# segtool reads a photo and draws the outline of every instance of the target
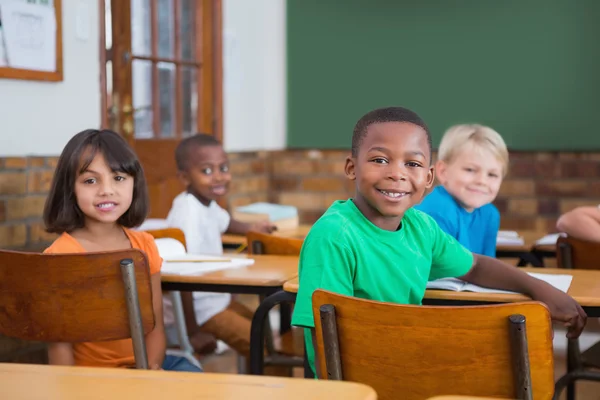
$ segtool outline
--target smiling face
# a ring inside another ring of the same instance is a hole
[[[82,173],[76,178],[74,187],[77,205],[84,215],[86,220],[110,224],[114,224],[130,207],[132,203],[134,187],[134,178],[128,174],[112,170],[101,153],[97,153],[94,157],[92,161]]]
[[[199,201],[205,205],[209,205],[211,201],[215,200],[227,194],[231,179],[229,168],[228,158],[222,146],[218,145],[212,145],[208,146],[197,146],[190,150],[188,157],[189,161],[187,169],[179,173],[182,181],[188,189]]]
[[[356,194],[354,201],[359,210],[374,224],[382,229],[397,230],[402,217],[406,211],[422,200],[426,190],[431,187],[434,178],[433,169],[430,165],[430,150],[425,130],[417,125],[405,122],[386,122],[384,123],[375,123],[369,126],[356,157],[349,157],[346,162],[346,176],[356,182]]]
[[[470,147],[460,152],[449,162],[439,161],[436,166],[438,178],[444,187],[459,203],[466,210],[470,212],[491,202],[496,198],[503,178],[503,164],[494,154],[483,148]]]

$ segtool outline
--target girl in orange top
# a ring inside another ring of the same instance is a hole
[[[149,364],[152,369],[158,369],[201,372],[201,370],[182,357],[165,356],[165,337],[162,312],[162,298],[160,275],[162,260],[152,237],[146,233],[128,229],[142,224],[147,215],[149,202],[144,174],[136,155],[123,138],[111,131],[86,130],[77,134],[68,142],[59,159],[44,211],[44,220],[48,231],[62,235],[44,252],[49,253],[70,253],[108,251],[135,248],[145,251],[149,263],[153,295],[153,306],[156,323],[155,328],[145,336]],[[78,343],[51,343],[48,348],[50,364],[107,367],[135,367],[132,339],[114,341]]]

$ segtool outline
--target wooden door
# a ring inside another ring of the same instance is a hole
[[[104,0],[106,50],[104,62],[106,66],[104,84],[106,89],[103,105],[105,112],[103,124],[125,136],[136,151],[143,165],[148,183],[151,206],[150,218],[165,218],[173,199],[183,188],[177,179],[174,151],[181,138],[200,132],[211,133],[222,139],[222,98],[221,21],[222,9],[221,0]]]

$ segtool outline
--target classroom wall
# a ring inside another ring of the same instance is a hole
[[[82,40],[76,36],[76,12],[79,0],[62,0],[63,51],[63,82],[48,82],[0,79],[0,121],[2,128],[0,135],[0,156],[47,155],[59,154],[67,140],[75,133],[89,127],[96,127],[100,124],[99,45],[99,31],[98,0],[87,0],[87,14],[78,16],[83,19],[82,25],[87,27],[88,39]]]

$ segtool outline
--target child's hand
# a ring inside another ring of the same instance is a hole
[[[250,230],[252,230],[264,233],[271,233],[276,230],[277,230],[277,227],[270,222],[268,221],[262,221],[256,223],[251,226]]]
[[[559,322],[564,326],[568,328],[567,337],[573,339],[579,337],[586,324],[587,319],[587,315],[578,303],[570,296],[548,284],[540,285],[540,288],[530,295],[535,300],[541,301],[547,305],[550,311],[552,319]]]

